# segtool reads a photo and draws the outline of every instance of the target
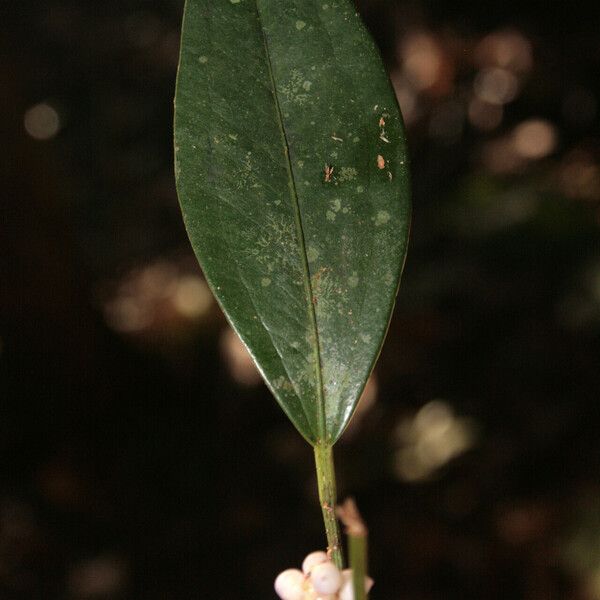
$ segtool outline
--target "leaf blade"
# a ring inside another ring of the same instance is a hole
[[[402,123],[389,83],[370,39],[346,0],[320,5],[310,2],[231,1],[187,0],[176,99],[176,171],[179,196],[189,236],[207,278],[232,325],[249,348],[269,386],[286,413],[309,442],[335,441],[345,427],[380,349],[388,325],[405,254],[409,217],[407,166]],[[231,54],[232,40],[240,40],[238,54]],[[323,170],[328,164],[334,169],[329,181]],[[381,170],[379,156],[386,156]]]

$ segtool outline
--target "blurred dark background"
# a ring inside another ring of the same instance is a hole
[[[281,569],[299,565],[305,554],[324,545],[310,450],[276,406],[215,305],[191,253],[181,221],[173,182],[171,122],[182,1],[145,1],[24,0],[1,4],[0,69],[0,400],[0,600],[148,600],[273,598],[272,581]],[[564,2],[458,2],[361,0],[359,8],[381,48],[406,118],[415,183],[413,236],[398,304],[385,348],[353,423],[336,449],[340,495],[354,494],[369,524],[374,600],[600,599],[600,44],[598,12]]]

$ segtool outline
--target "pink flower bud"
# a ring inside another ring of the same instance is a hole
[[[278,575],[275,581],[274,588],[279,597],[283,600],[304,600],[305,596],[305,591],[304,587],[305,579],[303,573],[297,569],[287,569]]]
[[[312,584],[315,590],[320,594],[334,594],[338,592],[342,583],[342,576],[340,572],[337,568],[330,560],[312,567],[310,578]]]
[[[316,551],[307,555],[303,562],[302,566],[302,570],[305,575],[308,576],[314,567],[317,565],[328,561],[329,559],[326,552],[320,551]]]

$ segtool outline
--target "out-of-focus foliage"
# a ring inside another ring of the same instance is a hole
[[[59,0],[40,3],[26,0],[4,11],[0,50],[0,113],[5,151],[0,167],[0,375],[2,464],[0,486],[0,596],[8,598],[188,598],[216,593],[209,581],[228,581],[223,598],[270,597],[271,577],[321,542],[310,453],[277,409],[207,293],[181,227],[173,183],[170,123],[182,4],[178,1],[87,3]],[[354,493],[370,528],[373,599],[598,599],[599,497],[600,217],[597,16],[565,8],[563,3],[520,2],[456,3],[362,0],[359,5],[382,50],[407,121],[414,182],[413,238],[402,291],[381,361],[339,450],[340,493]]]

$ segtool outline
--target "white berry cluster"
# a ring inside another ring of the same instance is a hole
[[[354,600],[354,595],[351,569],[339,570],[324,551],[316,551],[307,555],[302,564],[302,571],[297,569],[288,569],[279,574],[275,581],[275,591],[282,600]],[[365,577],[365,592],[369,591],[373,584],[373,579]]]

